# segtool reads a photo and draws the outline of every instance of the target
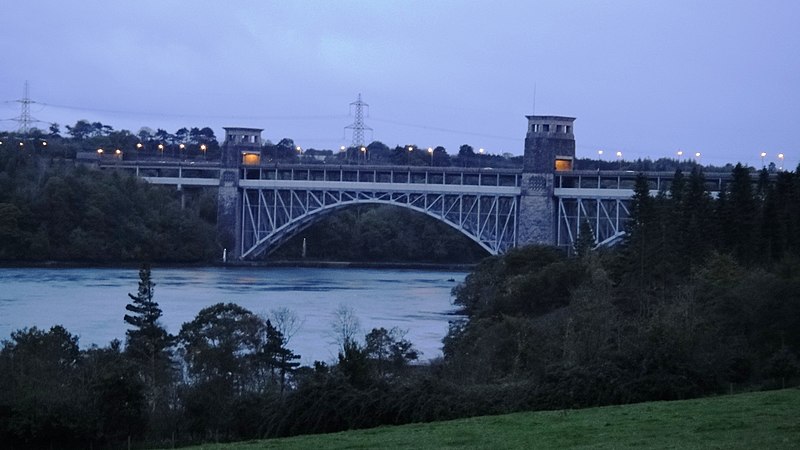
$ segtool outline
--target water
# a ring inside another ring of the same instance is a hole
[[[361,337],[375,327],[408,329],[406,337],[422,352],[421,361],[441,356],[441,342],[455,311],[449,291],[467,275],[459,272],[384,269],[252,268],[210,267],[206,268],[153,268],[152,277],[156,284],[154,298],[163,310],[162,323],[169,332],[177,334],[182,324],[192,320],[201,309],[219,302],[233,302],[258,314],[267,315],[272,310],[285,307],[296,313],[302,324],[289,343],[289,348],[300,355],[303,365],[317,360],[329,362],[336,360],[337,349],[331,327],[339,304],[352,308],[362,327]],[[137,293],[139,277],[137,269],[93,268],[65,268],[61,269],[25,268],[21,269],[0,269],[0,339],[9,339],[11,331],[33,326],[48,329],[57,323],[79,337],[82,349],[94,344],[104,346],[114,339],[124,340],[127,327],[123,320],[129,293]]]

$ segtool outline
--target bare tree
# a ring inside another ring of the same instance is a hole
[[[331,323],[331,329],[334,341],[342,350],[346,343],[355,343],[357,337],[361,330],[360,322],[353,309],[346,305],[340,304],[334,312],[334,317]]]
[[[269,317],[268,317],[273,325],[283,336],[283,345],[286,347],[291,339],[303,325],[305,321],[300,319],[296,312],[286,307],[282,307],[270,310]]]

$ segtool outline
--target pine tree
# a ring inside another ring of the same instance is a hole
[[[573,249],[577,258],[586,259],[595,245],[595,237],[588,220],[584,220],[580,224],[578,231],[578,235],[574,243],[574,247]]]
[[[149,265],[143,264],[139,272],[139,286],[137,295],[128,294],[131,300],[126,306],[126,310],[133,313],[124,315],[125,322],[134,327],[126,332],[126,355],[139,366],[141,376],[147,386],[151,409],[154,409],[159,388],[168,383],[171,375],[171,348],[173,344],[173,339],[159,322],[162,312],[157,302],[153,301],[154,285],[151,278],[151,271]]]
[[[263,354],[270,369],[271,375],[271,380],[275,380],[275,372],[277,372],[281,393],[284,393],[287,375],[296,369],[301,364],[297,361],[301,357],[285,347],[285,341],[282,333],[272,325],[271,321],[267,320],[265,326],[265,340],[263,348]]]

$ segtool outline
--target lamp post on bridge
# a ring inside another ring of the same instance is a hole
[[[430,155],[430,164],[432,168],[433,166],[433,161],[434,149],[431,147],[428,148],[428,152]]]

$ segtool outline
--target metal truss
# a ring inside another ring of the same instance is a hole
[[[629,210],[630,198],[568,198],[560,197],[558,201],[557,223],[556,236],[558,246],[563,248],[572,249],[579,235],[580,226],[581,222],[587,222],[591,228],[597,247],[615,245],[625,234],[625,228],[630,215]]]
[[[296,234],[333,211],[357,204],[387,204],[408,208],[428,215],[444,222],[458,230],[494,255],[504,252],[516,245],[518,199],[516,195],[465,193],[404,192],[385,190],[309,189],[297,188],[244,188],[242,192],[241,243],[240,254],[242,259],[251,259],[271,251]]]

